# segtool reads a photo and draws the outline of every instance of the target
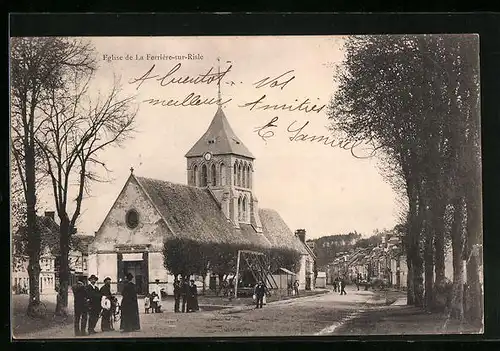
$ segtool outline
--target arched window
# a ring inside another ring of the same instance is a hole
[[[216,186],[217,184],[217,179],[216,168],[215,164],[212,164],[211,169],[211,180],[212,186]]]
[[[243,165],[242,176],[242,187],[246,187],[246,180],[247,168],[247,164],[245,163],[244,167]]]
[[[250,164],[248,168],[247,181],[247,187],[250,188],[252,187],[252,168]]]
[[[220,166],[220,184],[221,186],[225,186],[226,184],[226,172],[225,165],[222,163]]]
[[[247,221],[247,201],[246,197],[244,197],[242,203],[242,219],[243,221]]]
[[[237,172],[238,164],[236,161],[233,166],[233,184],[236,185],[237,185]]]
[[[241,162],[238,166],[238,178],[237,185],[240,186],[242,185],[241,181],[242,171],[242,167]]]
[[[242,204],[241,197],[239,197],[238,200],[238,220],[241,221],[242,217]]]
[[[203,187],[207,186],[208,177],[207,172],[207,166],[205,165],[202,166],[201,175],[201,186]]]
[[[198,186],[198,166],[195,165],[193,169],[193,182],[194,186]]]

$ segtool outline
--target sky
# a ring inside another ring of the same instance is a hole
[[[217,110],[217,104],[184,107],[155,105],[148,103],[148,99],[183,101],[189,94],[200,95],[200,99],[216,99],[218,92],[217,82],[193,84],[163,84],[155,79],[137,80],[146,75],[162,77],[174,70],[163,83],[172,78],[196,77],[209,72],[226,72],[221,80],[220,88],[222,101],[231,100],[223,105],[224,112],[234,131],[255,157],[254,166],[254,192],[261,208],[271,208],[278,211],[292,231],[301,228],[306,229],[308,239],[354,231],[370,236],[374,229],[392,228],[396,223],[398,210],[397,196],[379,173],[376,157],[365,159],[354,158],[350,151],[317,142],[290,140],[297,133],[293,131],[308,123],[301,132],[310,136],[329,136],[326,106],[335,90],[334,65],[342,62],[342,36],[270,37],[106,37],[88,38],[95,47],[99,66],[92,84],[92,94],[105,94],[115,77],[119,77],[122,85],[122,96],[134,95],[138,113],[136,119],[137,132],[120,147],[109,147],[98,156],[112,172],[108,176],[109,182],[92,184],[91,195],[84,200],[82,214],[78,223],[78,232],[91,235],[98,229],[129,176],[132,166],[136,175],[187,184],[187,175],[185,154],[206,130]],[[291,104],[295,107],[308,98],[309,103],[292,111],[258,109],[257,106]],[[42,210],[54,210],[53,201],[49,190],[42,192],[40,204]],[[256,133],[256,128],[264,126],[277,116],[273,127]],[[175,59],[190,54],[193,59]],[[270,77],[259,87],[256,83]],[[273,78],[278,77],[277,84],[272,84]],[[255,102],[265,95],[259,105]]]

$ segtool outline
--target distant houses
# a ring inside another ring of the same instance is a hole
[[[56,294],[59,283],[58,267],[60,258],[59,249],[59,226],[55,220],[53,211],[46,211],[44,216],[37,216],[37,224],[41,234],[41,246],[39,288],[41,294]],[[25,227],[21,227],[17,232],[13,234],[14,244],[12,249],[13,263],[11,275],[11,285],[14,293],[29,293],[28,258],[26,254],[26,241],[24,239],[28,234]],[[85,280],[88,275],[87,271],[88,253],[88,247],[94,237],[87,235],[82,235],[74,233],[70,244],[71,248],[69,255],[70,273],[70,285],[74,284],[79,279]]]
[[[335,278],[341,276],[352,282],[353,282],[359,277],[366,282],[372,279],[380,279],[384,280],[392,286],[400,288],[406,288],[407,278],[407,271],[406,256],[403,250],[401,239],[396,235],[383,237],[382,243],[374,247],[366,248],[357,248],[349,252],[339,252],[332,262],[327,265],[327,283],[331,284]]]

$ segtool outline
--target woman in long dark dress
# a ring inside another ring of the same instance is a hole
[[[126,281],[122,290],[121,313],[121,318],[120,329],[126,332],[136,331],[141,329],[140,328],[139,311],[135,284],[132,282],[133,276],[131,273],[128,273],[126,277]]]
[[[190,281],[189,291],[188,308],[187,307],[188,312],[194,312],[199,310],[198,300],[197,291],[197,287],[195,284],[194,279]]]

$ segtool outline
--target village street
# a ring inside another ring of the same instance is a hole
[[[172,312],[173,308],[172,301],[164,301],[165,313],[159,314],[145,314],[141,310],[141,331],[133,333],[124,334],[116,331],[96,334],[94,338],[131,337],[135,338],[148,337],[211,337],[218,336],[222,337],[239,336],[272,336],[327,335],[332,334],[339,325],[358,316],[366,310],[372,308],[371,300],[374,292],[358,291],[352,288],[347,290],[348,294],[342,296],[337,293],[331,292],[319,295],[279,301],[267,304],[263,309],[256,309],[252,306],[244,306],[214,310],[217,306],[201,306],[201,312],[185,314]],[[71,323],[52,328],[16,336],[20,338],[42,338],[46,339],[59,338],[73,338],[73,331]]]

